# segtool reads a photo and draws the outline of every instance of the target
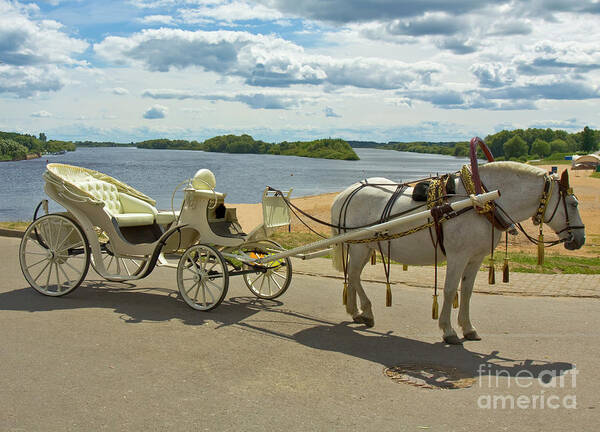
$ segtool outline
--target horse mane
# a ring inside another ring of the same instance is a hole
[[[539,177],[543,177],[546,173],[544,169],[534,166],[522,163],[510,161],[499,161],[497,162],[491,162],[481,166],[480,169],[485,171],[490,170],[508,170],[512,171],[516,174],[520,173],[525,174],[534,175]]]

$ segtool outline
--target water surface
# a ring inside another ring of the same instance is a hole
[[[294,188],[293,197],[339,191],[359,180],[370,177],[384,177],[398,182],[417,179],[431,174],[457,171],[468,159],[439,155],[412,153],[373,149],[355,149],[361,161],[345,161],[305,158],[289,156],[215,153],[177,150],[152,150],[127,147],[123,148],[79,148],[74,152],[26,161],[0,163],[0,220],[30,220],[34,209],[38,202],[45,198],[42,175],[47,162],[58,162],[76,165],[96,170],[112,176],[130,185],[155,199],[159,208],[170,208],[171,196],[178,183],[192,176],[199,168],[208,168],[216,175],[217,191],[227,194],[226,201],[230,203],[255,203],[260,201],[262,192],[267,185],[282,189]],[[60,206],[51,203],[51,211],[61,211]],[[182,193],[175,197],[180,202]]]

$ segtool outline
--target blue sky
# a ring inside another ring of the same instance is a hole
[[[363,140],[464,140],[506,128],[547,127],[578,131],[586,125],[600,129],[598,118],[600,91],[600,0],[537,0],[148,0],[102,1],[68,0],[24,1],[0,0],[0,129],[30,133],[45,132],[50,138],[130,141],[162,137],[201,140],[222,133],[251,133],[255,138],[273,141],[305,139],[329,136]]]

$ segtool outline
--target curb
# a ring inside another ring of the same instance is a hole
[[[10,229],[0,228],[0,237],[5,237],[22,238],[24,234],[24,231]]]

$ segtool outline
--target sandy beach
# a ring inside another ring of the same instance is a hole
[[[599,256],[598,242],[600,235],[600,179],[590,177],[593,171],[587,170],[571,170],[569,165],[558,165],[559,173],[569,167],[569,171],[571,184],[580,203],[580,213],[586,228],[587,243],[582,249],[575,251],[569,251],[559,246],[547,252],[568,255],[595,257]],[[338,193],[329,193],[320,195],[296,198],[292,200],[295,205],[311,215],[323,220],[330,221],[330,207]],[[262,209],[261,204],[228,204],[228,206],[236,207],[238,218],[243,228],[248,232],[262,222]],[[536,247],[527,241],[524,235],[520,234],[515,237],[509,236],[509,243],[511,252],[524,251],[535,253]],[[292,232],[305,232],[309,230],[292,215]],[[537,229],[530,221],[526,221],[522,224],[529,234],[537,237]],[[330,229],[314,223],[309,223],[312,228],[326,235],[330,235]],[[548,228],[545,232],[548,240],[555,238]],[[552,169],[550,165],[540,167],[548,170]]]

